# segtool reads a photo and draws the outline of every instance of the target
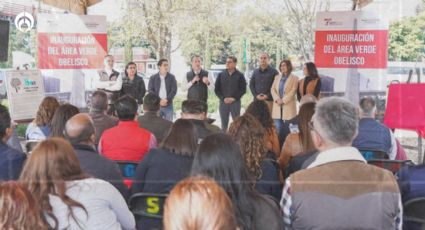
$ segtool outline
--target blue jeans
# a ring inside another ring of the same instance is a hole
[[[169,105],[164,107],[160,107],[160,117],[161,117],[172,122],[173,120],[173,104],[169,104]]]

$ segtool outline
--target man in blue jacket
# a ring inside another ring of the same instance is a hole
[[[148,91],[155,94],[161,98],[160,105],[160,116],[166,120],[173,121],[173,100],[177,92],[177,83],[174,75],[169,72],[169,64],[167,59],[160,59],[158,63],[159,71],[157,74],[151,76],[149,80],[148,87]]]

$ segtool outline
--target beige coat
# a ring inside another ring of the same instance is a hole
[[[277,99],[280,98],[279,93],[279,83],[282,77],[280,74],[276,76],[271,89],[271,92],[273,99],[272,118],[275,119],[289,120],[296,116],[296,94],[298,86],[298,77],[292,74],[288,78],[285,84],[284,93],[283,97],[281,99],[283,100],[284,104],[280,106],[276,102]],[[281,116],[281,106],[283,110],[281,118]]]

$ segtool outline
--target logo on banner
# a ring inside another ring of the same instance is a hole
[[[331,18],[325,18],[324,21],[325,21],[325,25],[328,26],[339,26],[344,24],[341,22],[335,21]]]
[[[29,13],[24,11],[24,12],[19,13],[15,18],[15,20],[14,22],[17,29],[22,32],[27,32],[31,30],[33,28],[34,24],[35,21],[33,16]]]

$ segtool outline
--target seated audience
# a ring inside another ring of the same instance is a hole
[[[149,150],[156,147],[157,143],[154,135],[145,129],[139,127],[137,122],[135,120],[137,113],[137,101],[130,96],[126,95],[116,100],[115,107],[119,120],[118,125],[105,131],[102,135],[99,144],[99,152],[106,157],[115,161],[123,161],[140,162]]]
[[[295,156],[290,159],[287,165],[283,170],[282,168],[282,177],[283,179],[290,176],[293,173],[300,170],[307,168],[316,158],[318,154],[319,154],[317,150],[313,150],[302,154],[299,154]]]
[[[95,145],[97,146],[99,142],[101,136],[105,130],[113,127],[117,125],[118,123],[118,118],[107,115],[108,105],[108,101],[107,94],[103,91],[95,91],[92,95],[91,99],[90,116],[93,122],[96,132],[96,136]]]
[[[26,155],[25,154],[14,149],[5,144],[12,134],[13,131],[11,125],[11,118],[8,110],[4,105],[0,105],[0,164],[0,181],[14,180],[18,179],[20,173],[24,163],[26,159]]]
[[[42,142],[34,149],[20,176],[20,182],[27,187],[39,203],[44,214],[51,228],[56,229],[135,229],[135,218],[128,208],[125,200],[116,188],[109,183],[100,179],[90,178],[84,174],[74,151],[69,143],[61,138],[50,138]]]
[[[76,114],[68,120],[65,127],[65,137],[72,145],[75,151],[81,167],[84,172],[92,176],[109,182],[115,186],[121,193],[126,200],[127,200],[129,193],[128,188],[124,185],[122,176],[117,164],[102,156],[95,150],[95,128],[89,115],[84,113]]]
[[[360,100],[360,119],[359,124],[358,133],[357,137],[353,140],[353,146],[361,150],[366,149],[371,150],[375,150],[383,152],[388,154],[389,159],[395,159],[397,152],[395,138],[393,141],[393,137],[389,128],[375,120],[376,107],[374,99],[369,97],[365,97]]]
[[[146,129],[154,134],[158,143],[161,143],[173,123],[172,122],[162,118],[159,116],[160,104],[161,99],[156,94],[152,93],[148,93],[144,98],[143,108],[144,112],[143,115],[138,117],[139,127]]]
[[[64,138],[64,130],[66,122],[73,116],[79,113],[79,109],[73,105],[69,104],[63,104],[58,107],[55,112],[54,116],[53,116],[51,125],[52,129],[50,137],[60,137]]]
[[[40,230],[48,230],[47,224],[41,214],[38,204],[30,192],[23,186],[18,183],[13,181],[6,182],[0,183],[0,229],[7,230],[31,230],[35,229]]]
[[[391,172],[368,164],[358,150],[351,145],[357,133],[358,127],[358,117],[356,111],[356,107],[346,100],[341,98],[332,97],[323,99],[317,103],[310,127],[313,141],[319,152],[316,159],[306,169],[294,173],[286,180],[281,203],[284,214],[285,227],[289,229],[401,229],[402,210],[399,190],[395,178]]]
[[[206,177],[199,176],[197,177],[190,177],[180,182],[173,188],[166,201],[164,209],[164,219],[163,221],[165,230],[180,230],[184,229],[197,230],[236,230],[238,229],[232,203],[224,190],[213,180]]]
[[[299,113],[299,132],[290,133],[287,137],[283,146],[281,154],[280,153],[279,163],[282,170],[285,170],[291,158],[298,155],[302,155],[307,152],[314,151],[315,147],[312,140],[310,131],[309,127],[309,123],[314,113],[315,107],[315,102],[309,102],[311,103],[306,103],[301,106]]]
[[[51,131],[51,125],[52,119],[56,110],[59,106],[57,99],[53,97],[45,97],[39,106],[35,119],[27,126],[26,132],[25,136],[27,140],[44,140],[50,135]]]
[[[231,200],[233,204],[239,228],[244,230],[249,229],[258,229],[279,230],[283,228],[283,219],[276,202],[268,197],[260,194],[253,187],[253,182],[250,178],[248,170],[246,166],[238,145],[232,141],[230,137],[224,134],[212,134],[204,139],[201,143],[195,156],[192,168],[191,175],[202,175],[210,177],[216,180],[219,185],[224,189]]]
[[[218,130],[217,131],[213,131],[207,126],[209,125],[206,119],[206,115],[207,105],[206,103],[202,101],[192,100],[187,100],[182,102],[182,106],[181,119],[185,119],[190,121],[194,124],[197,131],[197,134],[199,142],[207,136],[214,133],[220,132],[220,130],[217,126]]]
[[[248,113],[255,117],[261,124],[265,130],[265,134],[266,144],[267,149],[275,154],[275,159],[279,158],[280,152],[281,150],[278,134],[276,129],[274,123],[267,105],[264,101],[258,100],[254,100],[248,107],[246,111],[246,113]]]
[[[281,198],[282,188],[279,179],[278,165],[274,160],[266,156],[267,150],[264,137],[266,133],[266,131],[257,119],[248,113],[235,119],[230,126],[228,132],[232,138],[239,146],[247,167],[252,177],[256,180],[255,187],[257,191],[263,194],[272,195],[278,202]],[[265,106],[267,105],[263,102]]]

